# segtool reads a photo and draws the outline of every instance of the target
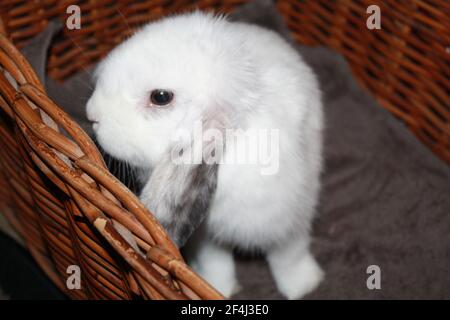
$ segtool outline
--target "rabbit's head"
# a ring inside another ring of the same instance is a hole
[[[181,129],[190,131],[198,121],[214,121],[224,126],[240,120],[255,93],[255,88],[258,77],[250,59],[246,59],[246,49],[239,35],[225,18],[199,12],[190,14],[170,17],[149,24],[116,48],[100,63],[95,74],[95,89],[87,104],[87,115],[93,126],[98,142],[110,154],[133,165],[141,167],[149,167],[155,164],[169,147],[176,131]]]

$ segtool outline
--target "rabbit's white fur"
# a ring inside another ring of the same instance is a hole
[[[105,58],[97,70],[95,90],[87,105],[88,118],[93,121],[98,141],[107,152],[138,167],[151,170],[170,146],[172,133],[179,128],[192,129],[196,120],[206,116],[217,119],[225,128],[279,130],[279,171],[273,175],[261,175],[261,164],[220,164],[216,191],[204,224],[194,236],[198,241],[191,240],[192,266],[227,297],[236,290],[237,284],[231,247],[264,251],[279,289],[287,298],[299,298],[314,289],[322,278],[322,272],[309,250],[311,221],[314,215],[320,187],[322,139],[322,111],[321,96],[315,75],[291,46],[274,32],[252,25],[229,22],[222,17],[197,12],[167,18],[149,24],[116,48]],[[176,96],[170,106],[156,110],[148,106],[149,92],[159,88],[169,88]],[[232,159],[239,151],[231,145],[227,145],[224,157]],[[146,192],[146,185],[140,197],[144,204],[149,205],[153,195]],[[180,185],[175,182],[165,188],[176,188]],[[160,220],[169,219],[154,212]]]

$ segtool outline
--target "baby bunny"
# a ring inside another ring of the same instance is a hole
[[[320,190],[323,115],[320,90],[315,75],[290,45],[274,32],[252,25],[228,22],[224,17],[198,12],[165,18],[147,25],[112,51],[97,68],[95,89],[87,105],[87,114],[101,146],[113,156],[141,169],[140,178],[144,185],[139,198],[159,220],[176,243],[181,246],[188,238],[189,264],[202,276],[227,297],[238,289],[232,252],[233,248],[264,252],[279,290],[289,299],[299,298],[312,291],[322,279],[323,273],[310,252],[310,229]],[[261,155],[270,149],[270,156],[263,160]]]

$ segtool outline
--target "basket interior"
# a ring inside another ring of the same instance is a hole
[[[122,299],[138,296],[149,298],[180,298],[175,292],[183,286],[183,297],[202,298],[221,297],[195,275],[187,274],[184,283],[171,282],[170,275],[189,272],[180,260],[173,246],[153,221],[122,218],[122,222],[138,236],[144,246],[149,248],[152,264],[147,261],[132,262],[133,269],[126,265],[133,257],[124,253],[123,243],[115,244],[120,237],[110,223],[99,225],[102,210],[113,217],[133,215],[138,216],[146,211],[138,206],[136,199],[107,172],[98,152],[92,143],[70,119],[61,118],[56,122],[72,134],[76,145],[44,128],[50,125],[39,117],[39,108],[57,119],[58,108],[42,94],[42,87],[25,62],[14,56],[28,41],[44,29],[50,20],[57,17],[63,22],[67,17],[66,9],[68,2],[55,0],[36,1],[8,0],[0,3],[1,29],[5,32],[16,48],[2,41],[2,66],[7,66],[20,85],[18,89],[9,85],[5,77],[0,77],[2,111],[0,128],[2,153],[1,158],[0,200],[3,212],[24,238],[30,251],[46,272],[60,288],[74,298]],[[450,56],[448,52],[450,21],[450,5],[445,1],[373,1],[277,0],[277,6],[298,42],[308,45],[326,45],[343,54],[351,65],[355,76],[378,100],[380,104],[406,123],[413,133],[443,160],[450,164],[450,105],[449,100]],[[242,0],[222,1],[216,0],[194,1],[105,1],[78,1],[82,15],[82,28],[78,30],[63,30],[51,46],[47,71],[52,78],[62,81],[95,63],[142,24],[165,15],[196,8],[227,12],[248,1]],[[66,264],[78,264],[81,260],[87,276],[83,290],[68,291],[62,281],[66,276]],[[365,25],[366,9],[371,4],[379,5],[383,13],[381,30],[368,30]],[[49,154],[55,150],[62,153],[82,171],[77,170],[59,161],[52,168]],[[79,189],[68,182],[71,177],[80,183]],[[177,290],[163,288],[168,280]],[[92,180],[77,180],[84,174]],[[140,267],[144,271],[132,272]],[[92,192],[100,199],[94,199]]]

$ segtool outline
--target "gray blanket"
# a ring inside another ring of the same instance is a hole
[[[311,299],[382,299],[425,298],[450,299],[450,168],[438,159],[407,130],[404,125],[383,109],[353,79],[349,67],[341,56],[325,48],[314,48],[295,46],[319,76],[324,96],[326,122],[324,155],[326,169],[323,175],[323,188],[317,218],[314,224],[312,250],[327,274],[325,279],[318,289],[307,297]],[[91,134],[91,129],[84,116],[84,104],[90,94],[89,71],[81,73],[62,84],[44,78],[45,53],[47,41],[58,28],[58,24],[52,24],[39,38],[24,50],[46,84],[49,96],[69,113]],[[234,297],[238,299],[275,299],[282,298],[277,291],[267,266],[262,258],[238,255],[238,276],[244,289]],[[288,38],[288,32],[270,1],[260,1],[241,8],[232,17],[237,20],[257,23],[276,30]],[[368,290],[366,283],[368,277],[367,268],[371,265],[378,265],[381,271],[381,290]]]

